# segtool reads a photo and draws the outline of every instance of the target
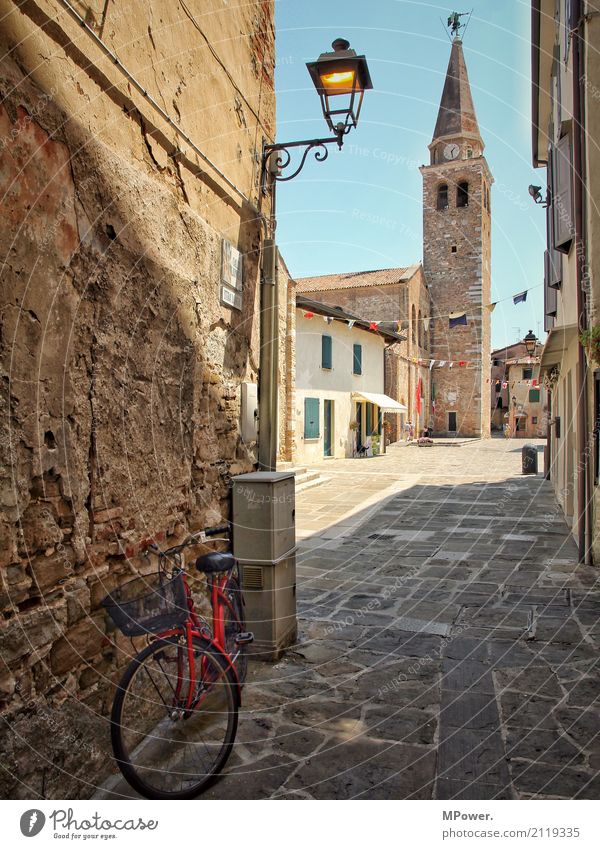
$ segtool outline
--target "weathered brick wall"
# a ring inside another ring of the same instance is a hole
[[[244,203],[155,112],[57,4],[49,2],[15,4],[2,0],[0,50],[0,191],[4,224],[0,232],[2,336],[2,410],[0,444],[0,573],[2,578],[0,634],[0,702],[2,718],[0,797],[87,797],[109,766],[107,718],[115,676],[131,651],[110,629],[99,602],[108,591],[144,566],[137,554],[145,537],[171,538],[228,514],[229,476],[252,469],[255,457],[239,438],[239,383],[258,379],[258,309],[261,224],[252,205],[260,204],[255,146],[274,133],[273,2],[253,2],[234,7],[211,4],[193,21],[176,5],[156,0],[127,3],[127,13],[99,1],[87,4],[86,20],[173,118],[250,200]],[[218,299],[223,236],[244,252],[243,311],[222,307]]]
[[[432,349],[435,359],[455,362],[454,368],[436,368],[433,373],[436,395],[435,434],[445,434],[448,429],[448,411],[456,411],[459,436],[489,436],[491,395],[488,381],[491,345],[491,321],[489,311],[481,307],[490,303],[491,291],[491,216],[483,201],[484,186],[491,187],[492,179],[484,157],[476,158],[423,167],[424,269],[431,293],[434,319],[432,329]],[[449,329],[448,314],[462,311],[467,311],[468,325]],[[457,207],[457,185],[466,180],[469,185],[469,201],[466,207]],[[437,193],[440,183],[448,184],[448,208],[437,210]],[[458,368],[459,361],[470,361],[473,365]]]

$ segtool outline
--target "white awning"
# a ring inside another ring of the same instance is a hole
[[[573,342],[578,340],[579,330],[576,324],[562,325],[554,327],[549,333],[542,351],[540,373],[548,371],[554,366],[560,364],[566,351],[570,347]]]
[[[376,405],[384,412],[393,412],[398,413],[407,412],[408,408],[404,405],[384,394],[371,393],[365,392],[353,392],[352,395],[353,400],[366,401]]]

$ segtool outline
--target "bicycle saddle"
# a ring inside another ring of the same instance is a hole
[[[234,556],[228,552],[212,552],[198,557],[196,561],[196,568],[201,572],[208,574],[231,571],[236,562]]]

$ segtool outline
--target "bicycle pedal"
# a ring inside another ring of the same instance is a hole
[[[249,644],[254,641],[254,636],[252,632],[239,632],[235,637],[234,641],[237,646],[241,646]]]

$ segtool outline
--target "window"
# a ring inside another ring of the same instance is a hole
[[[457,432],[457,416],[456,412],[448,412],[448,432]]]
[[[457,247],[456,245],[452,245],[451,247],[451,251],[453,254],[457,253]]]
[[[557,289],[561,288],[562,280],[562,255],[553,246],[554,242],[553,235],[553,207],[551,203],[546,210],[546,221],[548,253],[548,257],[545,257],[545,265],[546,285]],[[547,171],[547,180],[550,193],[553,182],[552,175],[552,156],[549,156]]]
[[[353,374],[358,375],[362,375],[362,346],[359,344],[353,344]]]
[[[532,417],[532,424],[535,425],[538,423],[538,417]]]
[[[472,158],[473,156],[473,149],[470,147],[468,147],[466,153],[468,159]]]
[[[550,252],[546,251],[544,255],[544,274],[545,278],[544,283],[544,328],[547,333],[554,327],[555,319],[557,312],[557,287],[550,285],[551,273],[551,267]]]
[[[497,397],[497,401],[496,406],[497,408],[502,409],[503,405],[502,397],[501,395]]]
[[[533,372],[532,368],[523,368],[522,373],[522,379],[524,380],[528,380],[532,379],[533,373]]]
[[[500,393],[501,391],[501,382],[500,380],[496,380],[495,383],[495,391],[496,393]]]
[[[418,334],[418,339],[420,347],[423,347],[423,328],[422,313],[423,312],[419,311],[418,318],[418,326],[417,330]]]
[[[539,403],[540,399],[540,390],[538,389],[531,389],[529,392],[529,402],[532,403]]]
[[[332,369],[332,337],[328,335],[322,335],[322,369]]]
[[[564,135],[552,151],[552,187],[551,192],[553,212],[553,248],[564,253],[569,252],[574,233],[573,197],[572,178],[572,149],[570,135]]]
[[[318,398],[305,397],[304,402],[304,439],[318,439],[320,434],[319,422],[320,412],[320,403]]]
[[[458,184],[457,191],[457,207],[467,207],[469,203],[469,186],[467,182],[462,182]]]
[[[417,339],[417,320],[416,309],[413,304],[411,312],[412,323],[411,332],[412,343],[416,345]]]
[[[438,187],[437,194],[437,210],[444,210],[448,208],[448,188],[447,184],[442,184]]]

